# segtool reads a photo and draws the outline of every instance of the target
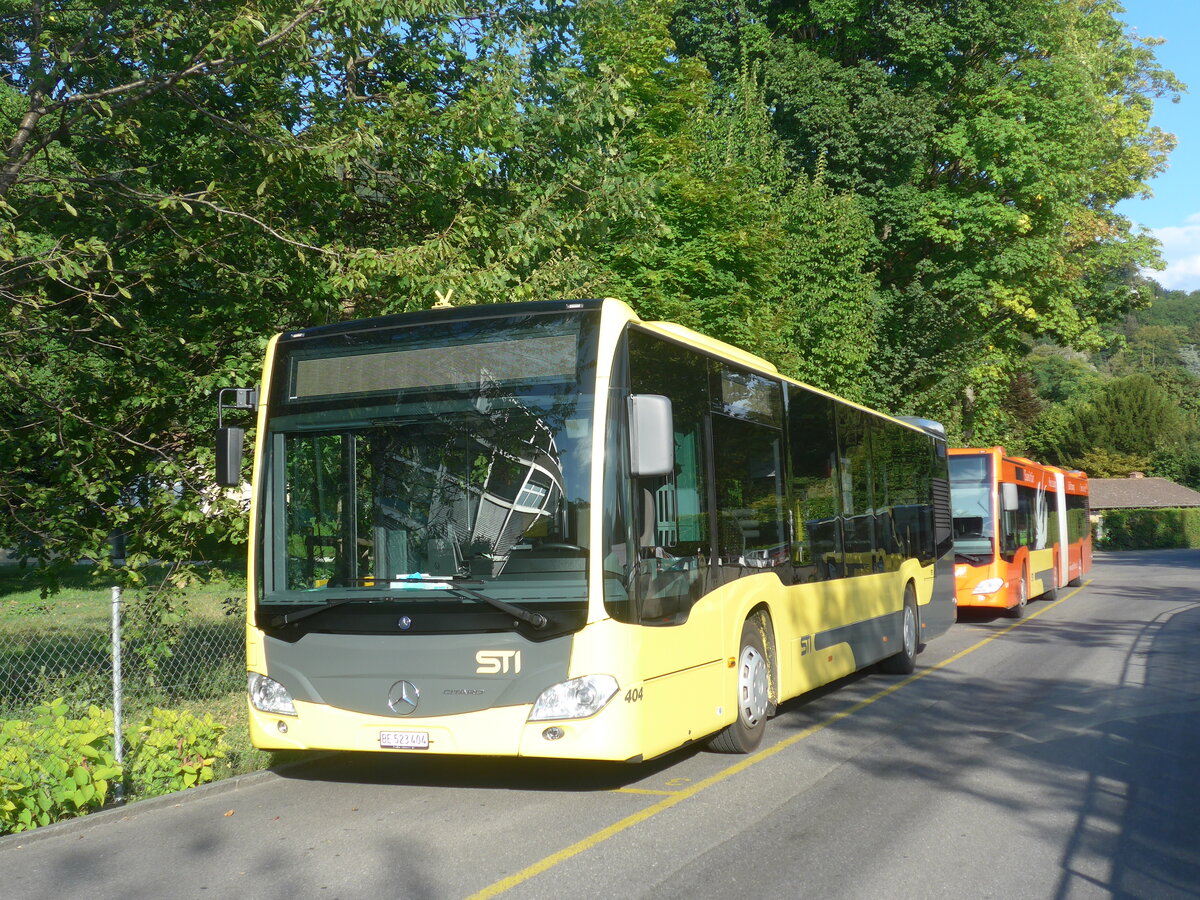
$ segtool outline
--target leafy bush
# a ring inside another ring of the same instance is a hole
[[[33,709],[33,719],[0,721],[0,834],[15,833],[84,814],[102,807],[108,799],[112,783],[123,775],[113,749],[113,718],[111,712],[91,707],[85,717],[68,718],[68,706],[61,698]],[[142,723],[128,730],[129,752],[124,776],[133,795],[144,798],[177,791],[213,780],[213,763],[226,754],[222,736],[225,728],[206,713],[202,719],[186,711],[156,709]]]
[[[209,713],[200,718],[188,712],[155,708],[148,718],[137,728],[136,737],[132,740],[128,764],[128,777],[131,789],[136,796],[155,796],[188,788],[213,780],[213,762],[225,756],[223,737],[225,726],[215,722]]]
[[[1102,549],[1115,550],[1182,548],[1200,548],[1200,509],[1186,509],[1109,510],[1103,514],[1103,535],[1100,545]]]
[[[32,721],[8,720],[0,723],[0,834],[20,832],[66,818],[83,815],[104,805],[111,782],[122,774],[114,756],[112,714],[92,706],[85,718],[67,718],[68,707],[61,699],[35,708]]]

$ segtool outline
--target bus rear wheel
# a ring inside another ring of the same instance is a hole
[[[770,702],[769,663],[765,651],[762,631],[756,617],[750,617],[743,625],[737,662],[737,719],[711,739],[708,747],[716,752],[749,754],[758,747],[764,735]]]
[[[916,657],[919,651],[919,621],[914,588],[910,582],[905,588],[900,635],[900,650],[895,654],[880,661],[878,669],[885,674],[905,675],[910,674],[915,670]]]

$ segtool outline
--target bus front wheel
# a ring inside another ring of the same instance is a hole
[[[743,625],[737,662],[737,719],[709,741],[709,748],[717,752],[732,753],[749,753],[756,749],[763,739],[770,702],[770,690],[769,665],[764,646],[762,631],[756,618],[751,616]]]
[[[1028,601],[1028,581],[1026,573],[1023,571],[1020,579],[1018,591],[1018,601],[1016,605],[1008,609],[1007,613],[1009,617],[1016,619],[1022,618],[1025,614]]]

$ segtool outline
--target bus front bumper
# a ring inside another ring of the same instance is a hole
[[[372,716],[319,704],[295,701],[296,716],[262,712],[248,702],[249,727],[252,744],[261,749],[363,751],[414,754],[533,757],[624,761],[640,758],[640,726],[628,704],[610,702],[604,709],[587,719],[527,721],[530,705],[504,707],[435,718],[397,718]]]

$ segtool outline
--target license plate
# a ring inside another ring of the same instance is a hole
[[[405,731],[381,731],[379,737],[380,746],[384,749],[429,749],[429,736],[427,732]]]

